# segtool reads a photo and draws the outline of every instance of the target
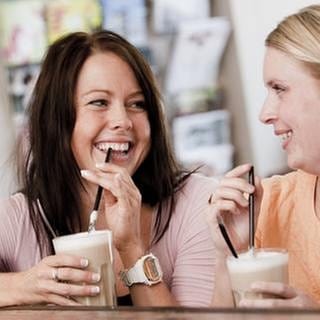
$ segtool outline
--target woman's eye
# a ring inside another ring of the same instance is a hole
[[[281,92],[285,91],[285,88],[276,84],[272,86],[272,89],[278,94],[283,93]]]
[[[136,101],[129,104],[129,107],[135,109],[141,110],[145,110],[146,109],[146,105],[144,100],[140,100],[142,101]]]
[[[90,105],[99,106],[97,107],[107,106],[108,104],[108,102],[106,100],[102,99],[96,99],[98,100],[93,100],[89,102]]]

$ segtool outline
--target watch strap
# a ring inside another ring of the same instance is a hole
[[[140,259],[139,259],[134,266],[128,270],[124,270],[122,273],[122,280],[125,282],[126,286],[130,286],[135,283],[144,283],[146,279],[146,276],[142,273],[138,271],[143,267],[142,263],[144,262]]]
[[[154,284],[158,283],[162,281],[162,271],[157,258],[151,253],[150,253],[138,259],[134,266],[128,270],[124,270],[120,272],[120,277],[126,286],[130,287],[131,286],[136,283],[145,284],[150,286]],[[156,267],[158,275],[157,279],[151,280],[146,276],[144,268],[144,263],[146,259],[147,259],[150,258],[154,259],[154,267]]]

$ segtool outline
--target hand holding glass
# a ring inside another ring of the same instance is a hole
[[[254,251],[250,250],[249,251],[238,255],[238,259],[230,255],[227,259],[227,265],[229,273],[232,289],[235,305],[238,306],[241,299],[245,298],[250,299],[255,299],[270,298],[270,295],[259,293],[251,292],[251,284],[257,281],[276,282],[288,283],[288,254],[285,250],[279,249],[255,249]]]
[[[112,240],[112,233],[108,230],[100,230],[102,231],[85,232],[54,238],[53,243],[56,254],[57,253],[71,254],[87,258],[89,262],[87,269],[95,273],[99,273],[101,277],[99,284],[100,288],[100,293],[96,296],[74,297],[75,300],[87,306],[116,306],[115,281],[113,269]]]

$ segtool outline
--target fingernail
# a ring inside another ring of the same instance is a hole
[[[81,176],[83,177],[87,177],[91,175],[91,172],[88,170],[80,170]]]
[[[88,259],[83,259],[85,258],[81,259],[80,263],[82,267],[87,267],[89,263]]]
[[[98,282],[100,279],[100,274],[99,273],[95,273],[92,275],[92,279],[94,282]]]
[[[95,286],[90,288],[92,289],[90,290],[92,294],[96,294],[100,292],[100,287],[99,286]]]

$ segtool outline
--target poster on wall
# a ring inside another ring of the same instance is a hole
[[[206,174],[211,175],[221,175],[232,168],[233,162],[233,146],[231,145],[230,130],[230,113],[226,110],[215,110],[213,111],[175,117],[173,120],[172,129],[173,133],[174,149],[177,157],[179,161],[189,168],[193,168],[205,166]]]
[[[8,70],[8,91],[10,96],[11,104],[16,115],[19,114],[23,115],[26,109],[36,81],[40,70],[40,64],[28,64],[15,67],[10,67]]]
[[[146,20],[147,12],[146,6],[144,0],[102,0],[103,14],[104,17],[103,28],[113,31],[123,36],[133,44],[138,47],[147,47],[147,24]]]
[[[49,44],[51,43],[63,35],[70,32],[81,31],[90,32],[101,28],[102,22],[102,11],[100,1],[96,0],[56,0],[47,2],[46,11]]]
[[[166,89],[169,94],[176,94],[184,90],[197,89],[202,88],[213,87],[217,84],[221,59],[231,30],[230,23],[226,17],[213,17],[205,19],[195,20],[185,23],[181,23],[178,28],[177,34],[175,38],[173,50],[166,78]]]
[[[7,66],[12,66],[35,63],[39,63],[46,49],[47,45],[46,29],[44,17],[44,6],[45,2],[42,0],[17,0],[15,1],[0,1],[0,39],[1,55]]]
[[[168,33],[175,32],[179,23],[192,20],[193,19],[199,19],[208,18],[210,15],[210,5],[209,0],[185,0],[181,1],[163,0],[154,0],[152,8],[152,19],[153,31],[157,33]]]

